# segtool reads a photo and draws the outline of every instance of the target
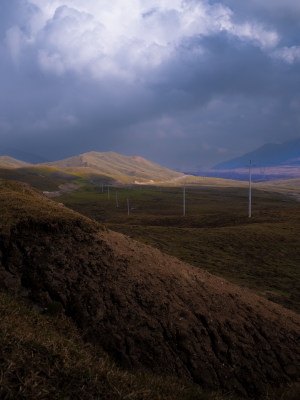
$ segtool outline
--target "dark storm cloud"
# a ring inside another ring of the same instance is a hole
[[[159,94],[157,102],[158,109],[162,110],[162,118],[153,126],[150,122],[138,127],[134,141],[137,142],[141,131],[153,136],[153,130],[157,130],[157,143],[151,146],[151,141],[146,145],[149,153],[149,145],[153,153],[158,142],[160,155],[157,160],[163,159],[163,154],[170,153],[168,157],[173,165],[182,161],[179,155],[187,154],[182,158],[192,160],[191,164],[201,167],[214,164],[210,160],[223,159],[240,153],[241,149],[246,152],[248,148],[255,148],[269,141],[280,141],[300,135],[299,124],[300,99],[299,90],[300,85],[299,64],[289,66],[273,60],[260,49],[231,38],[225,33],[210,38],[196,39],[179,49],[174,59],[157,73],[153,88]],[[205,50],[205,54],[191,56],[193,49],[199,47]],[[171,151],[169,144],[170,136],[173,136]],[[164,113],[169,116],[169,120],[163,117]],[[176,131],[174,135],[168,133]]]
[[[291,1],[287,3],[285,15],[270,8],[271,2],[249,2],[243,6],[237,1],[210,2],[193,1],[182,10],[180,1],[158,3],[153,0],[146,10],[138,1],[134,3],[143,25],[131,10],[124,11],[128,27],[116,24],[117,13],[108,8],[105,15],[96,0],[86,1],[86,9],[81,9],[77,0],[38,1],[4,0],[0,6],[0,83],[2,89],[0,99],[0,134],[2,145],[42,155],[48,159],[60,158],[91,150],[103,151],[112,150],[128,154],[139,154],[172,167],[206,166],[240,154],[271,141],[281,141],[299,136],[300,114],[299,76],[300,54],[295,15],[300,15],[300,7]],[[116,0],[112,4],[119,10],[123,3]],[[109,30],[112,22],[116,30]],[[278,10],[283,7],[276,1]]]

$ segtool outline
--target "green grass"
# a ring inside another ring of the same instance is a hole
[[[17,181],[26,183],[42,191],[56,191],[59,189],[59,185],[70,182],[80,185],[93,184],[98,184],[102,183],[106,184],[111,183],[112,179],[106,176],[99,174],[87,173],[83,170],[79,172],[70,172],[61,170],[53,167],[39,165],[25,168],[0,168],[0,179]]]
[[[64,182],[63,180],[55,177],[50,177],[48,171],[46,174],[38,171],[25,168],[25,169],[21,168],[11,169],[0,168],[0,179],[13,180],[27,183],[41,190],[47,190],[52,191],[57,190],[59,185]]]
[[[258,293],[295,311],[300,312],[300,273],[299,269],[300,257],[300,204],[279,194],[254,189],[252,205],[253,217],[248,219],[248,188],[232,187],[186,187],[186,216],[182,217],[183,203],[182,187],[153,187],[111,188],[109,200],[107,190],[103,193],[101,187],[84,186],[81,190],[68,193],[56,200],[81,213],[104,223],[113,230],[123,233],[194,265],[226,278],[235,283],[249,287]],[[127,215],[127,197],[130,204],[130,216]],[[118,194],[119,208],[116,207],[116,190]]]

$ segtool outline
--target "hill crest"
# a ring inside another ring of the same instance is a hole
[[[99,173],[110,177],[122,182],[133,182],[141,180],[143,183],[151,180],[160,181],[170,179],[184,175],[182,174],[168,169],[139,156],[127,156],[112,152],[98,152],[92,151],[90,152],[81,154],[61,160],[43,164],[46,165],[69,171],[80,168],[89,168]]]
[[[18,160],[9,156],[0,156],[0,166],[2,167],[15,168],[19,168],[31,166],[32,165],[28,163],[20,160]]]

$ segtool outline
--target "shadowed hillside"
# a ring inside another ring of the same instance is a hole
[[[59,314],[58,303],[52,303],[46,312],[42,313],[16,301],[6,294],[0,292],[0,398],[4,400],[8,399],[21,400],[58,400],[71,398],[75,400],[118,400],[122,399],[143,400],[232,400],[231,396],[222,396],[204,393],[199,387],[189,385],[174,378],[165,379],[144,371],[130,372],[119,368],[99,347],[84,342],[78,330],[70,320]]]
[[[239,157],[219,163],[210,170],[204,171],[194,171],[193,174],[197,175],[212,176],[216,176],[221,178],[225,178],[243,180],[248,180],[249,174],[249,162],[251,159],[252,167],[252,180],[257,182],[286,178],[299,178],[300,174],[300,138],[294,140],[285,142],[280,144],[266,144],[255,150],[247,153]]]
[[[42,307],[60,303],[61,310],[73,319],[88,340],[99,344],[124,365],[136,368],[146,367],[157,373],[176,376],[193,381],[210,390],[220,389],[245,395],[256,396],[278,386],[291,384],[299,378],[299,349],[300,317],[294,313],[210,274],[126,237],[121,234],[103,230],[102,226],[41,196],[25,185],[1,182],[0,187],[1,226],[0,271],[0,283],[2,289],[32,302]]]
[[[255,150],[251,152],[247,153],[240,157],[227,161],[221,163],[215,166],[214,169],[227,169],[244,168],[248,166],[250,160],[252,160],[253,165],[259,167],[265,167],[285,165],[290,165],[299,166],[300,162],[300,138],[294,140],[285,142],[281,144],[266,144]]]

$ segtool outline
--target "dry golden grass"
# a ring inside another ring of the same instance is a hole
[[[29,166],[32,164],[25,162],[21,161],[8,156],[0,156],[0,165],[4,167],[5,168],[16,168]]]
[[[273,180],[266,182],[256,183],[255,186],[256,188],[267,191],[282,194],[280,195],[286,196],[300,200],[300,178],[292,178],[288,179]]]
[[[93,151],[62,160],[45,164],[67,171],[79,173],[85,176],[87,174],[101,174],[120,182],[127,183],[131,182],[132,183],[137,180],[142,181],[146,181],[153,180],[157,181],[170,179],[176,177],[181,176],[182,174],[171,170],[149,161],[140,157],[125,156],[112,152],[106,152],[102,153]]]

